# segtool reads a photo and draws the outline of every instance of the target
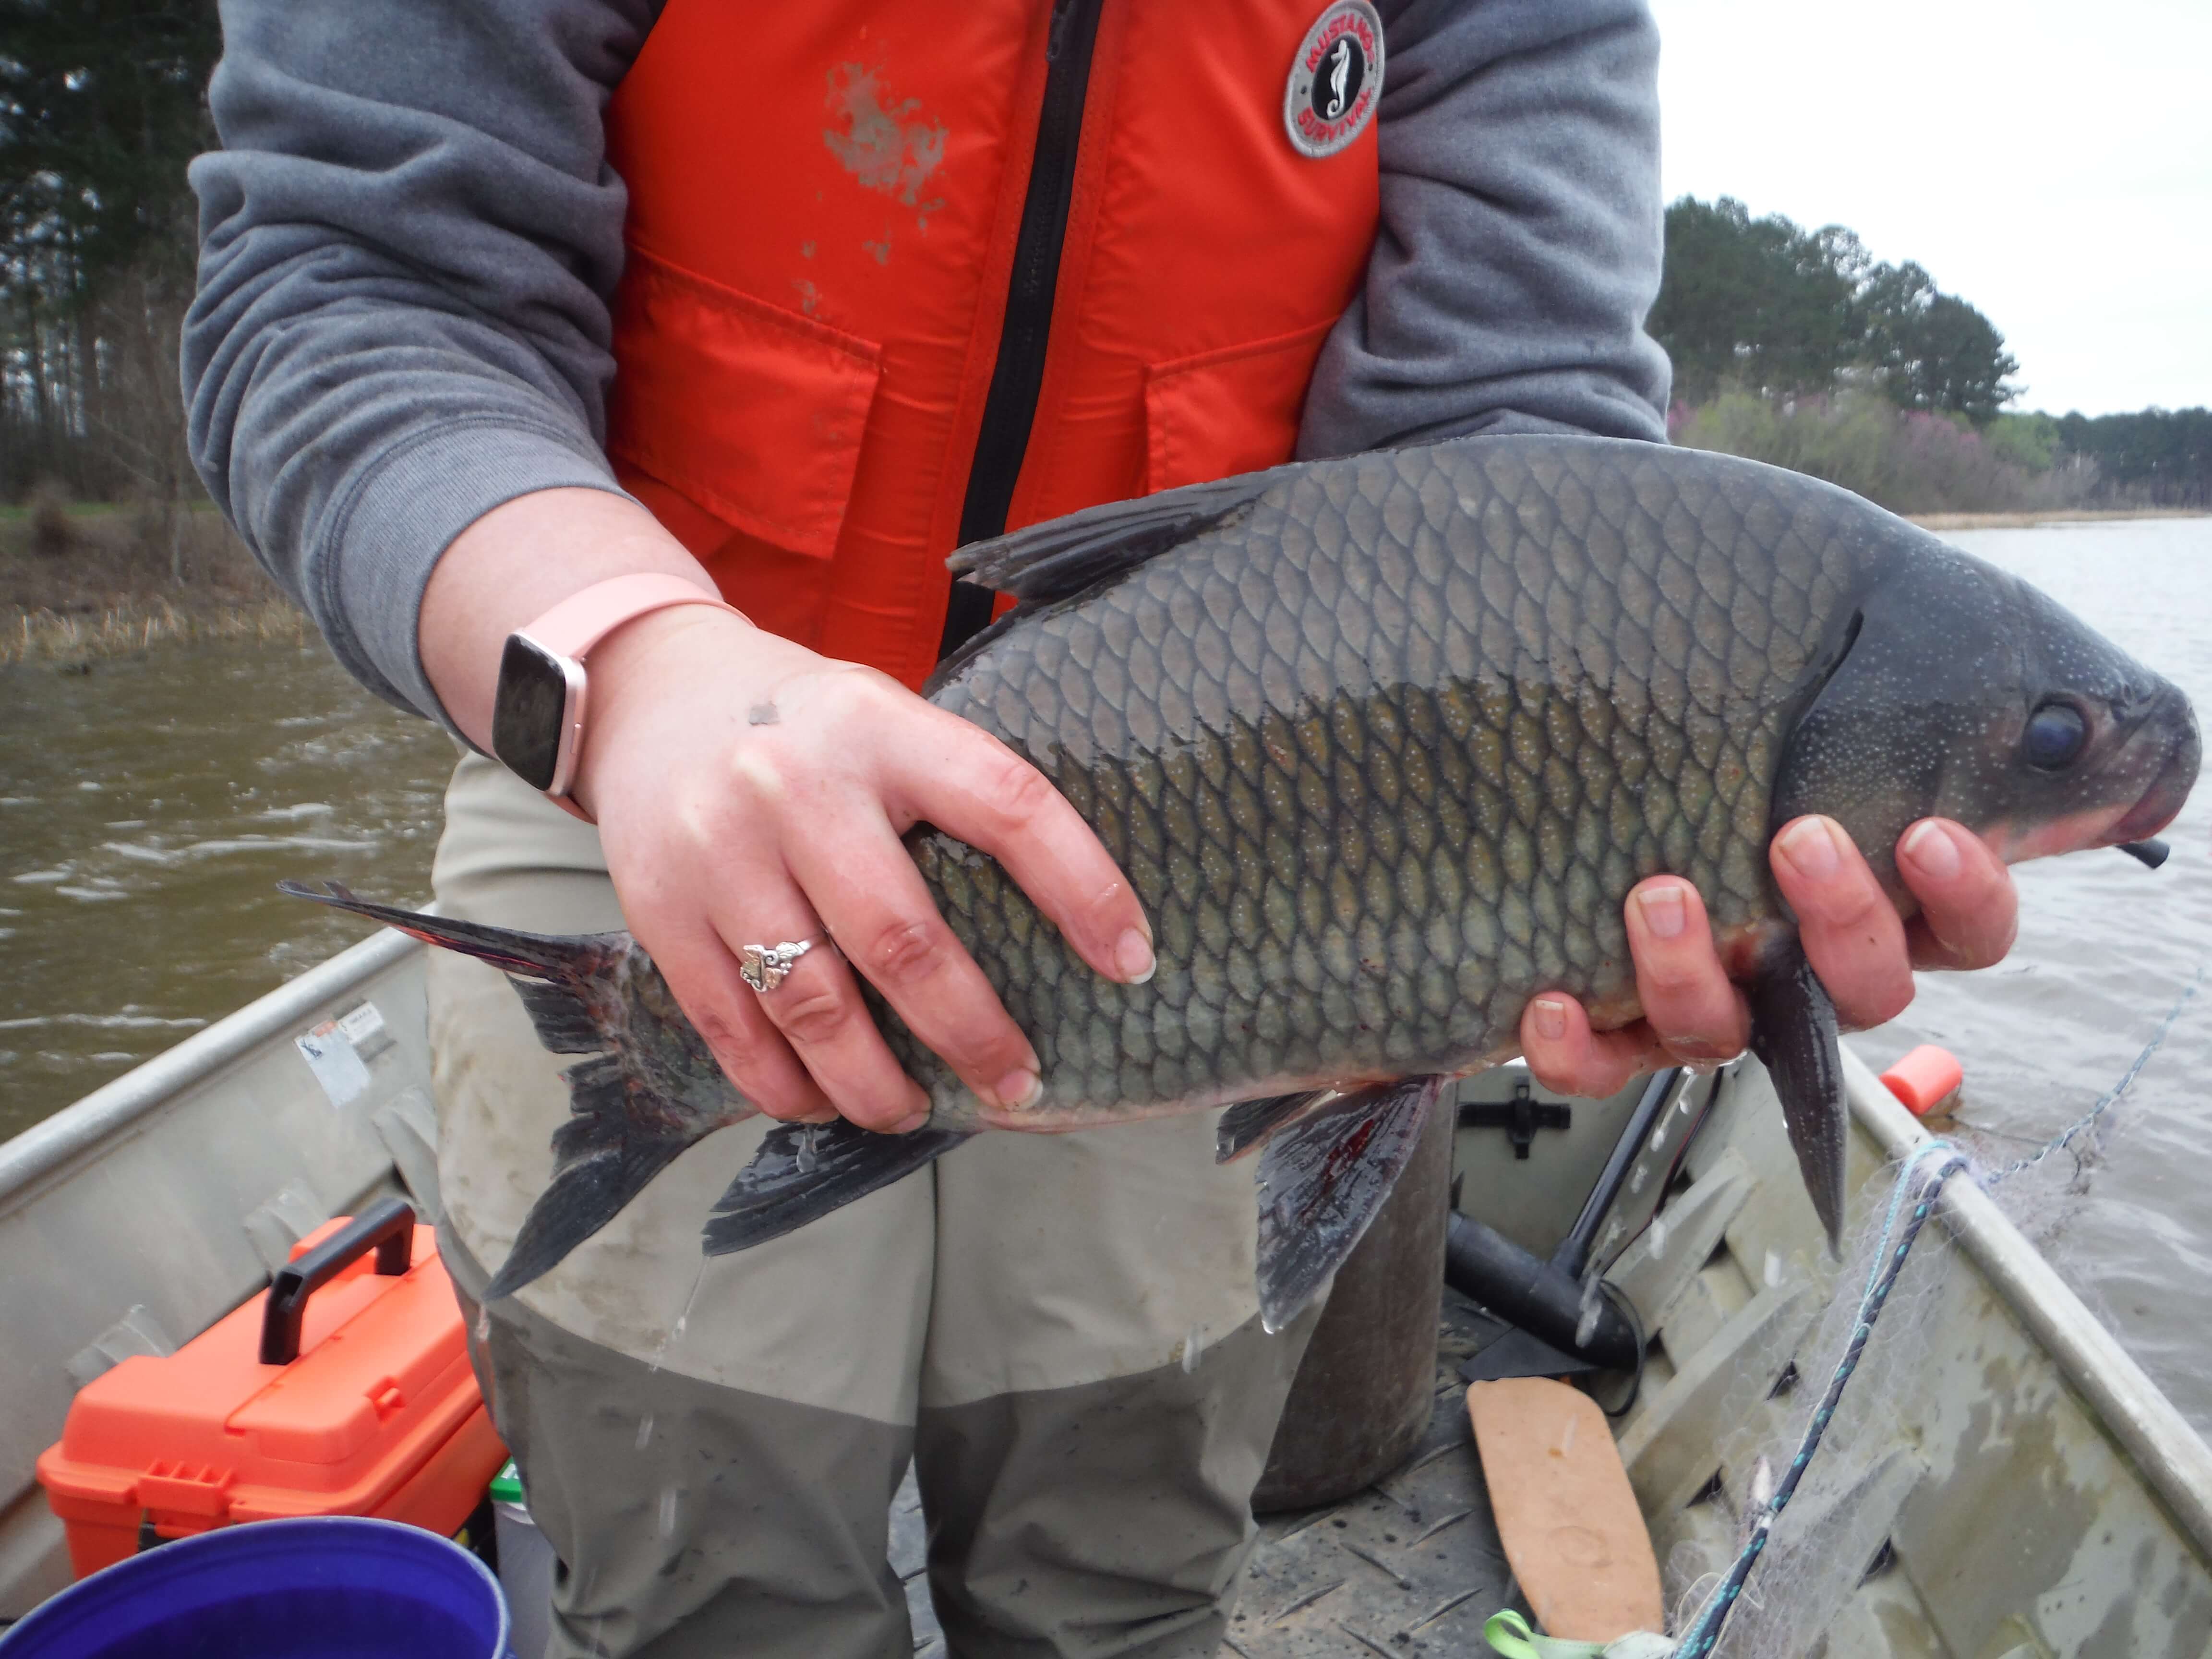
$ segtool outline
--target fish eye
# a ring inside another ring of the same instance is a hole
[[[2055,771],[2064,769],[2078,758],[2087,741],[2087,726],[2080,710],[2068,702],[2050,702],[2035,710],[2027,724],[2022,742],[2023,754],[2028,764],[2040,770]]]

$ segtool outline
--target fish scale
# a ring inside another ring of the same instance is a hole
[[[1763,853],[1778,744],[1856,570],[1849,523],[1868,509],[1847,497],[1778,500],[1762,475],[1716,483],[1635,446],[1559,447],[1547,465],[1464,444],[1375,454],[1308,470],[1226,523],[987,644],[934,693],[934,702],[994,733],[1044,772],[1101,836],[1152,918],[1159,969],[1149,984],[1125,987],[1090,974],[998,865],[929,831],[908,843],[949,921],[1038,1049],[1047,1118],[1080,1122],[1328,1081],[1462,1070],[1508,1046],[1528,996],[1551,988],[1619,1006],[1632,991],[1620,905],[1635,882],[1665,869],[1695,881],[1723,929],[1777,914]],[[933,1087],[936,1122],[972,1126],[973,1102],[878,1006],[902,1059]],[[1758,533],[1759,520],[1789,526],[1774,545]]]

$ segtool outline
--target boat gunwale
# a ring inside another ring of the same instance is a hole
[[[1976,1181],[1962,1178],[1944,1185],[1936,1213],[2070,1385],[2085,1399],[2094,1419],[2120,1445],[2203,1557],[2212,1562],[2212,1449],[2136,1360]],[[1903,1106],[1848,1047],[1843,1051],[1851,1112],[1893,1160],[1901,1162],[1936,1136]]]
[[[380,930],[101,1086],[53,1115],[0,1143],[0,1204],[82,1156],[94,1152],[120,1131],[282,1035],[309,1014],[428,947],[392,930]]]

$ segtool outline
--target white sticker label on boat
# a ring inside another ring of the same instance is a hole
[[[370,1080],[368,1072],[354,1043],[337,1020],[329,1020],[295,1037],[295,1043],[334,1108],[343,1107],[366,1091]]]
[[[337,1028],[347,1038],[362,1060],[372,1059],[392,1042],[381,1012],[373,1003],[364,1002],[339,1018],[337,1023]]]

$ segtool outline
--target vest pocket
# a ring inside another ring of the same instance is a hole
[[[609,403],[609,453],[688,498],[730,526],[781,548],[824,560],[835,553],[880,370],[879,347],[704,278],[633,245],[615,307],[614,347],[618,368]]]
[[[1308,384],[1320,351],[1335,318],[1291,333],[1147,367],[1145,392],[1147,447],[1145,491],[1150,493],[1279,465],[1292,458]]]

